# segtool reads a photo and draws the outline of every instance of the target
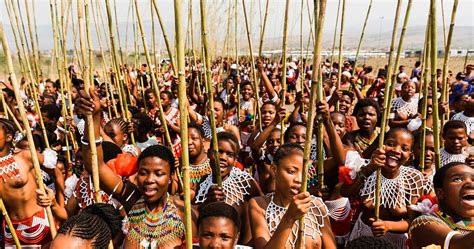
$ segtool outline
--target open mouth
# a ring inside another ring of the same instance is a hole
[[[474,193],[469,193],[462,196],[462,202],[468,205],[469,206],[474,207]]]
[[[400,158],[397,157],[392,155],[393,156],[388,156],[386,159],[386,165],[390,167],[395,167],[399,165]]]
[[[145,188],[143,192],[144,195],[149,197],[153,196],[157,193],[157,189],[155,188]]]
[[[299,194],[300,190],[300,187],[298,187],[294,186],[296,187],[291,187],[290,189],[291,193],[295,195]]]

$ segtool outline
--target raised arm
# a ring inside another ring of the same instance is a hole
[[[257,66],[264,84],[264,85],[269,97],[274,103],[279,104],[280,100],[277,95],[276,91],[274,89],[272,84],[264,70],[263,65],[261,61],[258,61]]]
[[[86,119],[85,127],[86,127],[83,140],[87,143],[95,142],[101,140],[100,131],[100,126],[101,120],[100,113],[101,111],[98,96],[91,90],[89,95],[84,90],[80,91],[80,98],[77,103],[78,113],[83,114],[93,114],[93,122],[95,141],[88,141],[88,123]],[[102,143],[98,142],[97,144],[97,156],[99,172],[100,184],[101,189],[108,194],[113,194],[116,196],[122,196],[125,186],[120,177],[107,166],[105,164],[103,157]],[[90,147],[83,143],[82,148],[84,160],[84,167],[88,172],[92,174],[92,165],[91,163],[92,159]],[[123,202],[122,205],[126,206]]]

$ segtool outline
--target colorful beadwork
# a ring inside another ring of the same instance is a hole
[[[212,169],[210,166],[210,161],[208,157],[203,163],[194,165],[192,163],[190,166],[190,180],[192,184],[198,184],[204,176],[205,176],[212,173]]]
[[[135,203],[128,215],[128,233],[127,235],[129,239],[139,242],[140,245],[146,248],[150,247],[153,248],[162,248],[173,247],[181,244],[185,234],[185,227],[176,207],[169,195],[167,195],[165,204],[162,211],[157,214],[152,214],[147,210],[145,200],[142,198]]]
[[[14,177],[14,176],[19,177],[20,174],[19,169],[13,156],[12,152],[9,153],[9,154],[5,156],[0,158],[0,179],[1,177],[5,183],[7,179],[10,179]]]

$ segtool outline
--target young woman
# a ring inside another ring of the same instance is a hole
[[[182,201],[167,192],[172,180],[175,159],[170,149],[160,145],[150,146],[141,153],[138,159],[138,175],[135,183],[125,182],[104,163],[104,155],[99,131],[100,115],[99,98],[91,91],[92,99],[83,92],[78,106],[78,112],[84,114],[93,114],[95,141],[90,141],[96,143],[101,188],[108,194],[113,194],[121,203],[128,214],[126,230],[127,234],[124,243],[124,248],[152,247],[163,248],[179,248],[183,243],[185,235],[183,205]],[[82,147],[84,156],[85,168],[91,173],[91,156],[90,147],[86,145]],[[84,140],[84,144],[91,143]],[[193,233],[197,232],[194,226]]]
[[[417,249],[433,244],[452,249],[474,248],[474,169],[463,163],[458,162],[454,162],[441,167],[436,173],[433,180],[435,189],[439,204],[439,211],[428,214],[424,214],[413,221],[410,227],[410,248]]]
[[[355,150],[360,154],[366,154],[371,155],[368,152],[364,153],[375,140],[377,139],[379,131],[376,129],[377,125],[381,112],[380,108],[378,104],[375,100],[366,98],[366,99],[359,100],[354,109],[353,115],[355,115],[357,123],[359,129],[349,132],[344,136],[343,140],[344,144],[351,146]],[[371,156],[366,156],[367,158]]]
[[[423,195],[434,195],[433,178],[436,172],[435,164],[434,159],[435,161],[434,142],[434,136],[432,131],[426,130],[425,144],[424,163],[424,167],[422,172],[420,165],[421,151],[421,146],[422,130],[416,133],[414,138],[415,144],[414,142],[413,153],[414,155],[413,166],[417,169],[421,171],[424,177],[423,188]]]
[[[302,181],[303,157],[303,148],[297,144],[293,143],[289,143],[281,146],[277,152],[272,165],[276,184],[276,188],[274,193],[269,195],[255,198],[250,201],[250,218],[254,243],[254,248],[294,248],[297,240],[298,221],[300,217],[305,217],[304,242],[306,248],[335,248],[335,242],[331,230],[327,210],[321,199],[310,195],[308,192],[299,193]]]
[[[408,81],[402,84],[400,96],[392,101],[392,109],[390,115],[389,123],[390,127],[402,127],[406,128],[411,119],[415,118],[418,113],[418,99],[414,98],[416,91],[416,87],[415,83],[411,81]]]
[[[403,166],[407,161],[411,155],[413,140],[412,134],[402,128],[391,129],[386,136],[385,145],[385,149],[379,149],[374,152],[371,161],[368,166],[364,167],[358,171],[353,183],[349,185],[345,183],[340,191],[349,197],[354,196],[360,196],[362,203],[362,211],[350,235],[350,241],[361,236],[372,236],[383,237],[389,240],[399,248],[404,246],[407,236],[408,227],[415,214],[409,207],[412,204],[416,204],[419,198],[422,194],[423,186],[423,176],[418,170],[408,167]],[[380,215],[378,220],[375,219],[375,200],[377,168],[381,168]]]
[[[114,118],[108,122],[104,127],[103,132],[103,136],[105,139],[105,141],[109,141],[114,143],[121,148],[123,152],[129,153],[138,158],[140,152],[139,148],[131,144],[130,145],[130,141],[129,123],[122,118]]]

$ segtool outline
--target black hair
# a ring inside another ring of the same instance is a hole
[[[386,134],[384,138],[384,142],[388,141],[386,140],[388,139],[396,133],[399,132],[403,132],[407,134],[411,137],[412,141],[412,146],[414,141],[413,134],[405,128],[399,127],[394,127],[396,128],[391,128]]]
[[[342,93],[342,95],[345,95],[350,97],[351,101],[351,103],[354,99],[354,94],[352,92],[345,90],[343,90]]]
[[[303,147],[296,143],[287,143],[280,146],[280,147],[276,152],[274,157],[273,162],[275,165],[279,165],[280,161],[284,158],[288,156],[294,152],[297,152],[302,154],[305,152],[304,151]]]
[[[6,89],[3,89],[3,93],[4,91],[7,95],[7,97],[11,97],[14,98],[15,96],[14,91],[8,88],[4,88]]]
[[[235,209],[231,206],[223,202],[214,202],[206,205],[201,209],[198,220],[197,221],[197,226],[199,227],[204,219],[211,217],[225,218],[231,221],[237,229],[237,232],[240,232],[241,225],[241,221],[240,217]]]
[[[73,85],[77,87],[77,89],[82,89],[81,86],[83,83],[84,85],[84,81],[81,79],[76,78],[72,78],[71,82],[72,82]]]
[[[443,136],[446,135],[449,129],[464,129],[464,130],[467,134],[467,128],[466,124],[462,121],[458,120],[448,120],[443,127]]]
[[[75,215],[70,218],[60,226],[58,233],[76,237],[85,240],[91,240],[91,243],[94,248],[107,248],[113,236],[119,233],[121,229],[121,218],[118,210],[113,207],[112,205],[103,203],[95,203],[85,208],[82,212],[77,215]]]
[[[149,88],[145,90],[145,96],[146,96],[151,93],[154,94],[155,94],[154,90],[151,88]]]
[[[57,79],[54,83],[53,81],[53,85],[56,89],[60,89],[61,85],[61,83],[59,79]]]
[[[16,130],[15,126],[13,122],[9,120],[4,118],[0,118],[0,127],[4,129],[5,134],[15,135]]]
[[[358,101],[354,108],[353,113],[354,116],[358,114],[357,113],[365,107],[371,106],[371,107],[375,108],[377,114],[377,118],[381,117],[380,116],[380,112],[381,112],[378,102],[373,99],[369,98],[365,98]]]
[[[300,122],[296,123],[294,123],[289,126],[288,129],[285,130],[284,137],[284,141],[288,141],[288,140],[290,133],[295,127],[300,126],[304,127],[306,130],[306,125]]]
[[[361,236],[356,239],[351,241],[346,245],[345,249],[377,249],[381,248],[388,249],[395,249],[397,248],[393,243],[388,240],[384,238],[371,236]]]
[[[69,167],[69,165],[68,165],[66,157],[62,155],[58,155],[57,158],[57,163],[62,163],[64,166],[65,171],[67,172]]]
[[[235,153],[236,154],[238,155],[240,151],[240,148],[239,141],[234,134],[226,131],[222,132],[217,133],[217,141],[226,141],[234,145]],[[213,145],[211,140],[211,147],[210,147],[211,149]]]
[[[170,170],[170,174],[171,176],[174,172],[175,168],[174,169],[175,160],[174,156],[172,152],[168,147],[161,145],[153,145],[143,150],[141,154],[139,155],[137,164],[140,166],[141,161],[149,157],[157,157],[168,162],[169,164]]]
[[[245,87],[243,86],[250,85],[252,89],[254,89],[253,84],[249,81],[245,81],[241,83],[241,86],[240,88],[241,90]]]
[[[274,106],[275,109],[278,110],[278,108],[277,104],[271,101],[267,101],[261,105],[261,109],[262,111],[265,105],[270,105]]]
[[[147,134],[153,127],[153,121],[146,113],[140,112],[136,112],[138,113],[133,114],[132,119],[136,119],[141,121],[140,122],[137,126],[137,128],[138,130],[143,129],[144,133],[146,130]]]
[[[41,107],[41,112],[46,114],[47,117],[51,119],[59,120],[60,116],[61,116],[59,108],[56,105],[52,104],[48,104]]]
[[[345,121],[347,119],[345,115],[340,112],[338,112],[334,111],[336,112],[331,112],[330,115],[331,119],[333,116],[337,116],[335,115],[343,117]]]
[[[455,94],[454,97],[453,101],[456,102],[458,102],[462,100],[462,97],[468,95],[467,93],[457,93],[459,94]]]
[[[225,103],[224,102],[221,98],[217,97],[218,98],[214,98],[214,103],[219,103],[224,107],[225,107]]]
[[[167,95],[168,99],[171,100],[173,99],[173,93],[170,91],[162,91],[161,90],[160,95],[163,94]]]
[[[463,165],[468,166],[463,162],[450,162],[437,170],[433,178],[433,182],[434,188],[442,188],[443,186],[446,174],[449,169],[455,167],[459,165]]]
[[[129,124],[125,119],[121,118],[114,118],[107,122],[104,128],[105,129],[107,127],[112,127],[110,126],[114,125],[118,126],[121,132],[125,134],[128,134],[128,126]]]
[[[206,137],[205,136],[205,134],[204,130],[201,125],[199,125],[194,122],[193,122],[188,125],[188,129],[193,129],[197,130],[197,131],[201,137],[202,138]]]
[[[117,158],[118,155],[122,153],[122,151],[119,146],[112,142],[104,141],[102,145],[103,151],[104,162],[106,163],[111,160]]]
[[[421,142],[423,131],[421,130],[416,132],[415,132],[413,137],[414,137],[413,139],[415,143],[416,144],[420,146],[421,146]],[[428,129],[426,129],[426,137],[431,136],[435,135],[434,134],[432,130]]]

